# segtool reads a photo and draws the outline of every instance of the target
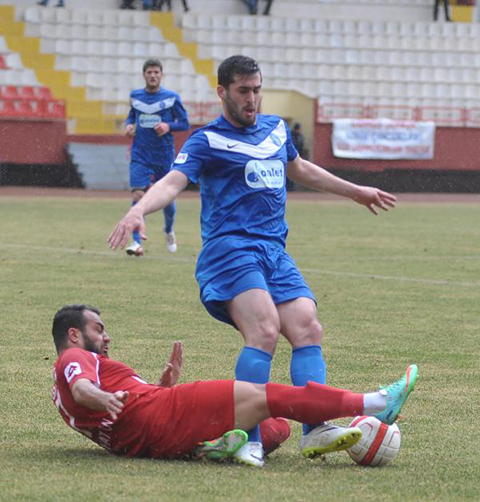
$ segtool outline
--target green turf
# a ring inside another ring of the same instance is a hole
[[[480,269],[480,205],[401,204],[395,211],[375,217],[350,202],[290,202],[288,216],[291,228],[288,248],[316,294],[325,331],[324,349],[329,370],[329,384],[369,391],[398,377],[410,362],[419,364],[419,384],[403,412],[401,454],[389,467],[374,469],[356,467],[345,453],[331,455],[326,462],[304,460],[297,452],[299,428],[294,425],[292,437],[261,469],[179,461],[128,460],[114,457],[66,427],[50,400],[51,370],[55,355],[50,333],[53,312],[66,303],[87,302],[99,307],[113,341],[110,355],[134,367],[144,379],[154,380],[160,375],[173,339],[185,342],[183,382],[195,379],[232,377],[235,362],[242,345],[237,331],[210,318],[199,302],[194,275],[195,259],[200,247],[197,200],[178,201],[178,254],[169,255],[164,246],[159,215],[147,217],[148,240],[145,259],[128,258],[124,253],[108,251],[106,236],[127,207],[129,201],[64,198],[1,198],[0,203],[0,485],[1,501],[182,501],[189,500],[290,501],[325,500],[332,501],[479,500],[478,477],[480,470],[480,437],[476,423],[480,406],[480,354],[479,331]],[[274,360],[271,380],[288,383],[289,347],[282,339]]]

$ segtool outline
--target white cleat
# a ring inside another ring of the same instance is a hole
[[[173,230],[171,232],[167,233],[165,232],[166,245],[169,252],[174,254],[177,250],[177,244],[175,234]]]
[[[258,442],[253,442],[249,441],[244,445],[235,453],[234,458],[236,462],[248,465],[255,467],[264,467],[264,455],[262,443]]]
[[[314,458],[329,453],[346,450],[358,442],[362,436],[362,432],[359,427],[349,428],[339,427],[329,423],[323,423],[306,435],[302,436],[300,443],[300,450],[303,456],[307,458]]]
[[[139,257],[144,255],[144,252],[142,247],[138,242],[134,241],[131,245],[126,248],[126,253],[131,256],[135,256]]]

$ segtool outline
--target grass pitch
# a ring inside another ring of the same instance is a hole
[[[360,468],[344,453],[330,455],[326,461],[306,461],[298,455],[299,426],[294,425],[291,439],[270,457],[264,469],[256,470],[241,466],[175,461],[128,460],[114,457],[66,427],[50,400],[51,372],[55,354],[50,332],[54,312],[66,303],[85,302],[99,307],[113,340],[110,354],[135,368],[142,377],[153,382],[162,371],[173,339],[185,342],[183,382],[197,379],[230,378],[242,343],[237,331],[210,318],[199,302],[194,276],[195,260],[200,247],[198,200],[181,198],[178,203],[178,253],[172,256],[165,250],[159,214],[147,217],[148,240],[145,259],[128,258],[123,252],[109,252],[105,238],[128,207],[128,200],[49,197],[18,198],[2,196],[0,203],[0,345],[0,459],[0,501],[226,501],[288,501],[325,500],[334,501],[479,500],[480,440],[476,423],[480,406],[480,373],[479,312],[480,290],[480,204],[455,204],[401,203],[394,211],[374,217],[364,209],[343,201],[289,201],[288,214],[290,232],[288,248],[317,296],[319,316],[325,329],[324,347],[330,384],[365,392],[396,379],[410,362],[419,365],[419,384],[403,412],[401,455],[385,468]],[[275,356],[272,371],[273,381],[289,383],[289,345],[282,339]]]

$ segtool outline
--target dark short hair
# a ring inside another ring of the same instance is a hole
[[[150,67],[159,67],[162,73],[163,71],[163,67],[161,62],[157,59],[148,59],[143,65],[143,73]]]
[[[238,76],[251,75],[258,73],[262,75],[258,63],[253,59],[247,56],[239,55],[234,55],[224,60],[220,65],[217,72],[218,84],[226,88],[228,88],[231,83],[233,83]]]
[[[84,311],[91,311],[100,316],[100,311],[95,307],[83,304],[74,304],[72,305],[66,305],[56,312],[53,323],[52,329],[52,333],[57,352],[59,352],[66,343],[68,330],[73,327],[83,332],[85,326]]]

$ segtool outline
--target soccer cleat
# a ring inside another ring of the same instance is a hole
[[[166,244],[167,248],[170,253],[175,253],[177,250],[177,244],[175,234],[173,230],[169,233],[165,232],[165,234]]]
[[[404,375],[399,380],[388,386],[380,390],[380,393],[386,396],[387,405],[385,409],[374,417],[388,425],[392,425],[397,418],[405,402],[409,395],[413,390],[417,380],[418,374],[418,367],[415,365],[409,365]]]
[[[239,449],[233,457],[236,462],[255,467],[264,467],[264,455],[262,443],[258,442],[253,442],[249,441]]]
[[[235,453],[247,443],[248,439],[248,434],[242,430],[236,429],[225,433],[222,437],[212,441],[206,441],[198,445],[194,453],[194,457],[200,459],[205,458],[209,460],[214,460],[218,461],[233,457]]]
[[[302,455],[307,458],[314,458],[329,453],[346,450],[358,442],[362,436],[362,432],[359,427],[349,428],[340,427],[326,422],[318,426],[306,435],[302,436],[300,444],[300,450]]]
[[[135,256],[139,257],[144,255],[144,252],[142,246],[138,242],[134,241],[131,245],[126,248],[126,253],[131,256]]]

